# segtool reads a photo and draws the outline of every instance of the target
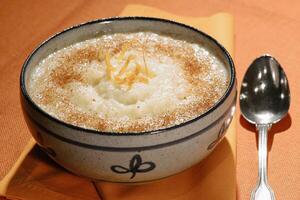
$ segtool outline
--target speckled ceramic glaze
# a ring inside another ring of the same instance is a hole
[[[159,19],[140,17],[124,17],[98,20],[79,25],[66,30],[52,37],[39,46],[28,58],[23,66],[21,74],[21,101],[26,121],[34,138],[50,157],[62,166],[75,174],[95,180],[101,180],[117,182],[141,182],[155,180],[175,174],[184,170],[199,162],[211,152],[223,137],[226,130],[229,125],[233,115],[236,99],[236,86],[234,65],[228,52],[214,39],[198,30],[188,26],[171,21]],[[26,89],[28,77],[33,67],[39,63],[43,58],[57,50],[77,42],[100,36],[104,34],[137,32],[140,31],[149,31],[161,34],[166,34],[179,39],[203,44],[217,55],[224,63],[230,75],[230,82],[225,94],[211,109],[194,119],[179,125],[155,131],[136,134],[103,133],[70,125],[52,117],[40,109],[31,99]]]

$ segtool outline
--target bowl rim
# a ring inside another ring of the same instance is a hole
[[[233,61],[228,51],[215,39],[211,36],[191,26],[171,20],[161,18],[138,16],[130,16],[128,17],[119,17],[103,18],[85,22],[70,27],[49,37],[49,38],[45,40],[33,50],[27,58],[22,66],[20,77],[20,83],[21,93],[32,108],[50,120],[55,122],[61,125],[77,131],[82,131],[87,133],[96,134],[104,136],[140,136],[151,135],[160,133],[165,132],[179,128],[197,121],[203,118],[211,113],[223,104],[234,88],[236,77],[236,73]],[[31,98],[27,91],[25,82],[25,74],[28,64],[37,52],[49,42],[53,39],[70,31],[87,25],[94,24],[111,22],[118,21],[129,21],[127,20],[140,21],[151,21],[165,23],[180,26],[203,36],[218,47],[225,55],[225,59],[228,61],[230,70],[230,81],[228,86],[222,97],[211,107],[206,111],[198,116],[192,119],[179,124],[164,128],[161,128],[149,131],[141,132],[128,132],[124,133],[116,132],[111,132],[99,131],[94,129],[86,128],[67,123],[49,114],[38,106]]]

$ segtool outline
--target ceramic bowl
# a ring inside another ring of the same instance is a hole
[[[236,102],[236,76],[233,62],[229,54],[216,40],[204,33],[189,26],[171,21],[161,19],[142,17],[126,17],[124,18],[113,18],[96,20],[72,27],[57,34],[44,42],[28,57],[23,66],[20,79],[22,109],[30,131],[40,147],[57,163],[75,174],[95,180],[100,180],[116,182],[142,182],[160,179],[180,172],[199,162],[211,152],[223,137],[226,130],[232,118]],[[107,34],[118,33],[138,32],[139,31],[147,31],[170,35],[178,39],[183,39],[190,42],[200,43],[210,49],[225,65],[228,71],[230,82],[225,93],[213,107],[196,118],[176,126],[138,134],[134,133],[123,134],[113,133],[105,133],[78,127],[64,122],[51,116],[36,105],[30,97],[27,91],[27,82],[31,69],[48,55],[57,50],[77,42]]]

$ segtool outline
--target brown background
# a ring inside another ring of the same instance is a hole
[[[271,185],[276,192],[277,199],[300,200],[300,150],[298,146],[300,142],[300,113],[297,107],[300,103],[300,87],[296,80],[300,77],[300,1],[273,1],[269,0],[243,1],[216,0],[202,1],[171,0],[131,1],[127,0],[123,1],[99,1],[93,0],[89,1],[79,0],[74,1],[58,0],[45,2],[36,0],[18,1],[2,0],[0,4],[0,136],[0,179],[4,176],[16,160],[30,136],[22,117],[19,100],[19,93],[18,82],[20,69],[27,56],[39,43],[53,34],[69,26],[93,19],[118,15],[127,3],[137,3],[155,7],[175,14],[195,17],[209,15],[221,11],[229,12],[235,16],[235,61],[239,84],[247,67],[255,57],[267,52],[275,56],[282,65],[287,74],[291,89],[292,103],[289,115],[281,122],[272,129],[269,144],[269,180]],[[237,187],[238,199],[249,199],[249,193],[256,183],[257,169],[257,159],[256,136],[253,132],[254,129],[243,120],[239,118],[237,133],[237,171],[238,183]]]

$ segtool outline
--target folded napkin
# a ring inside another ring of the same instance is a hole
[[[236,142],[235,138],[236,120],[234,118],[228,130],[225,138],[207,158],[198,164],[181,173],[159,181],[146,184],[134,185],[130,185],[102,182],[94,183],[90,181],[72,174],[68,172],[56,164],[42,152],[37,147],[33,139],[28,143],[18,160],[10,171],[0,183],[0,194],[9,198],[27,200],[77,200],[82,199],[91,200],[106,199],[110,200],[121,199],[135,200],[170,199],[199,199],[210,200],[214,199],[223,200],[236,200],[236,175],[235,171],[236,161]],[[185,23],[198,28],[216,38],[233,55],[233,19],[231,15],[226,13],[221,13],[208,17],[194,18],[177,16],[157,9],[139,5],[129,5],[122,11],[121,16],[150,16],[169,19],[180,22]]]

